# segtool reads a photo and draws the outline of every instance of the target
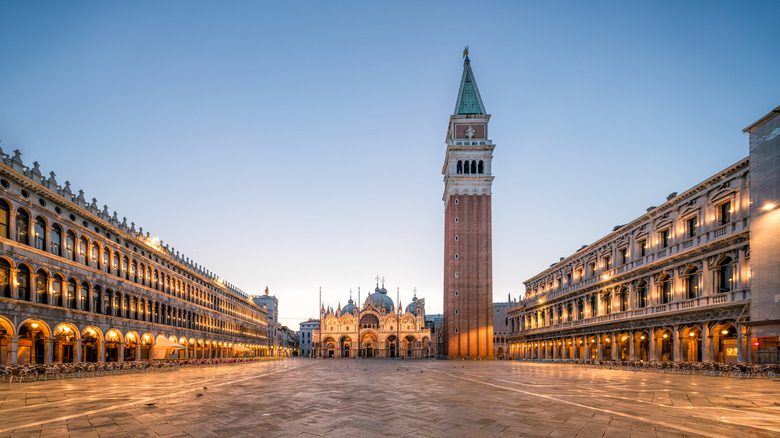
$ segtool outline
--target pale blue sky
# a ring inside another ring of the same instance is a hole
[[[332,305],[346,301],[349,288],[370,289],[378,272],[407,304],[416,285],[431,314],[442,310],[443,216],[441,169],[447,120],[453,109],[462,68],[461,51],[469,43],[474,72],[491,120],[491,137],[495,141],[493,217],[494,299],[522,293],[522,280],[663,201],[668,193],[685,189],[747,155],[747,139],[740,130],[780,103],[779,2],[734,2],[402,2],[49,2],[1,1],[0,6],[0,139],[6,152],[20,147],[28,164],[34,160],[84,191],[249,292],[260,292],[267,284],[279,298],[282,322],[292,325],[317,313],[317,288]]]

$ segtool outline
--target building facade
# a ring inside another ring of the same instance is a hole
[[[728,363],[777,362],[780,308],[777,298],[780,287],[780,218],[779,213],[780,161],[777,142],[780,132],[777,110],[745,130],[751,134],[751,156],[732,165],[681,194],[672,193],[662,205],[648,208],[646,213],[595,242],[582,248],[526,281],[526,297],[508,312],[511,335],[511,357],[532,359],[712,362]]]
[[[594,360],[695,361],[738,362],[748,358],[749,333],[746,323],[751,295],[749,269],[749,163],[745,158],[680,195],[673,193],[660,207],[652,207],[643,215],[526,281],[526,295],[520,306],[510,311],[511,325],[518,330],[512,342],[512,356],[531,358]]]
[[[36,161],[31,168],[25,165],[18,150],[10,157],[0,150],[0,364],[121,361],[173,358],[203,358],[266,355],[266,313],[243,292],[123,219],[109,213],[107,206],[98,207],[97,200],[87,201],[82,190],[72,193],[69,181],[60,186],[53,171],[44,178]]]
[[[431,333],[425,325],[425,306],[424,299],[419,299],[415,296],[403,312],[400,305],[397,310],[393,301],[387,294],[386,288],[378,286],[366,299],[362,307],[358,305],[350,298],[347,305],[339,309],[322,309],[320,327],[311,331],[315,341],[314,347],[315,355],[324,358],[425,358],[434,357],[435,352],[431,343]]]
[[[313,340],[313,332],[319,329],[319,319],[310,319],[299,324],[298,341],[300,356],[306,358],[310,358],[314,357]]]
[[[494,339],[493,343],[494,349],[494,357],[497,359],[510,359],[510,338],[512,334],[509,322],[508,311],[516,304],[508,297],[508,302],[499,302],[493,303],[494,315],[493,313],[494,331]]]
[[[279,306],[278,299],[275,295],[271,295],[267,285],[263,294],[253,296],[252,301],[257,305],[263,308],[268,315],[267,319],[266,344],[270,355],[284,357],[289,356],[287,333],[284,332],[290,330],[281,324],[278,319],[278,310]]]
[[[750,237],[751,288],[753,293],[750,311],[750,321],[753,336],[757,344],[757,361],[762,362],[778,362],[780,327],[780,129],[780,107],[778,107],[743,131],[749,134],[750,150],[751,194],[750,212],[751,216]]]
[[[444,267],[444,355],[449,358],[493,358],[492,262],[491,191],[493,178],[491,168],[494,145],[488,136],[488,123],[491,116],[486,113],[470,64],[467,48],[464,52],[463,72],[454,114],[450,117],[446,140],[446,155],[442,170],[445,186],[443,198],[445,206]]]

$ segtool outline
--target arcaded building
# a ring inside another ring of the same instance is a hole
[[[399,302],[398,310],[384,286],[377,285],[373,293],[369,294],[362,306],[350,297],[346,305],[340,308],[321,309],[319,328],[313,328],[312,333],[315,355],[324,358],[427,358],[436,356],[435,345],[431,341],[430,329],[425,325],[425,300],[415,296],[403,312]]]
[[[593,243],[585,246],[524,282],[526,289],[525,298],[508,312],[511,335],[510,353],[512,357],[529,359],[714,362],[728,363],[777,362],[780,306],[777,299],[780,283],[780,219],[778,205],[780,175],[778,109],[747,129],[751,134],[751,155],[722,170],[682,193],[671,193],[661,205],[648,208],[645,213]]]
[[[445,206],[444,267],[444,356],[451,358],[492,358],[494,354],[493,338],[492,257],[492,159],[495,146],[488,136],[488,125],[490,118],[483,104],[466,49],[461,82],[454,112],[450,117],[446,139],[446,155],[442,170],[445,186],[443,197]]]
[[[156,359],[255,356],[266,354],[266,313],[240,290],[177,252],[126,220],[110,213],[107,206],[99,207],[96,199],[87,200],[83,191],[73,192],[68,181],[61,185],[53,173],[43,177],[37,162],[28,167],[17,150],[11,157],[0,150],[0,364],[47,364],[59,362],[115,362]]]

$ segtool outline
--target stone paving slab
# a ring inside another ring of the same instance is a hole
[[[58,381],[0,384],[0,437],[333,437],[623,437],[630,438],[685,437],[780,437],[780,382],[703,376],[669,375],[589,368],[568,364],[533,364],[517,362],[486,362],[297,359],[232,366],[179,370],[175,372],[119,375]]]

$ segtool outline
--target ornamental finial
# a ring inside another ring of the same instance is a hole
[[[463,57],[464,59],[468,59],[469,53],[469,47],[470,46],[466,45],[463,52]]]

